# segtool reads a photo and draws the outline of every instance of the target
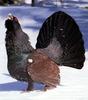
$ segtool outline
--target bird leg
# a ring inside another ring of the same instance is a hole
[[[28,82],[28,86],[26,91],[33,91],[33,80],[30,79]]]

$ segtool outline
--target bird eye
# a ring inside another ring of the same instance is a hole
[[[18,22],[18,19],[15,17],[12,19],[17,22]]]

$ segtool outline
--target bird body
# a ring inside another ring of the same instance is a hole
[[[25,34],[22,30],[19,23],[17,22],[16,21],[17,26],[19,26],[20,28],[17,29],[15,26],[16,30],[15,31],[11,29],[13,28],[13,23],[10,22],[13,22],[8,19],[5,24],[7,25],[5,26],[9,29],[6,31],[6,40],[5,38],[6,42],[6,48],[8,56],[8,70],[12,77],[16,78],[18,80],[24,81],[28,81],[27,77],[28,75],[26,71],[27,62],[27,58],[31,53],[29,52],[32,52],[34,50],[32,46],[30,45],[29,38],[26,33]]]
[[[84,53],[85,53],[84,47],[84,43],[82,37],[82,35],[76,23],[71,16],[70,16],[65,13],[60,11],[55,13],[46,19],[41,28],[40,29],[39,34],[37,38],[36,49],[33,48],[30,43],[29,38],[26,33],[23,32],[18,20],[15,16],[11,15],[9,15],[9,17],[5,22],[5,27],[7,28],[6,35],[6,46],[8,61],[8,70],[11,76],[18,80],[28,82],[28,86],[27,90],[29,91],[33,90],[33,82],[36,82],[41,83],[45,85],[44,90],[45,90],[56,87],[56,86],[60,84],[60,72],[59,65],[63,65],[79,69],[81,69],[83,66],[85,59]]]

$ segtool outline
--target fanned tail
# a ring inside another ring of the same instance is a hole
[[[36,48],[40,48],[52,59],[58,64],[68,66],[75,68],[80,69],[82,68],[85,60],[85,56],[84,53],[85,55],[84,42],[82,36],[82,35],[78,26],[73,18],[67,14],[61,11],[60,11],[58,12],[57,12],[53,14],[49,17],[46,19],[41,28],[38,36],[37,41]]]

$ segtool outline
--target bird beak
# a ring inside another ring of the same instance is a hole
[[[13,20],[13,15],[10,13],[9,12],[7,19],[12,20]]]

